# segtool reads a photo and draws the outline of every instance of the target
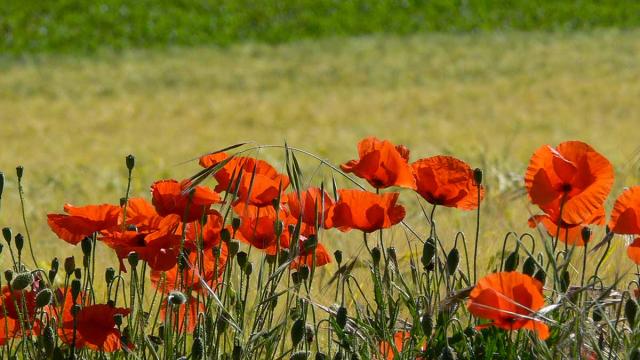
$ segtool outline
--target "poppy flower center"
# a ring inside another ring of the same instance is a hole
[[[568,183],[564,183],[563,185],[562,183],[561,190],[562,192],[567,193],[571,192],[572,188],[572,185]]]

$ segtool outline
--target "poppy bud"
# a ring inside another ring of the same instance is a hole
[[[231,238],[231,234],[228,229],[225,228],[221,230],[220,235],[222,241],[226,243],[228,243],[229,242]]]
[[[19,255],[21,253],[24,246],[24,238],[22,234],[20,233],[18,233],[15,237],[15,245]]]
[[[569,272],[565,270],[562,274],[560,280],[560,288],[562,292],[566,292],[568,290],[570,283],[570,276]]]
[[[118,328],[121,327],[121,326],[123,322],[123,315],[121,314],[114,314],[113,319],[115,324]]]
[[[54,257],[51,263],[51,270],[55,270],[53,271],[57,272],[59,268],[59,261],[57,257]]]
[[[545,284],[546,278],[546,272],[542,269],[540,269],[535,273],[534,278],[539,281],[543,284]]]
[[[459,252],[457,248],[453,248],[450,252],[447,257],[446,263],[447,269],[449,275],[453,275],[456,271],[460,260],[460,256]]]
[[[343,360],[343,357],[342,352],[339,351],[334,355],[333,360]]]
[[[235,231],[237,231],[241,225],[241,219],[237,217],[234,217],[232,220],[232,229]]]
[[[581,232],[581,236],[584,243],[585,244],[587,244],[590,240],[592,233],[592,232],[591,228],[587,227],[583,227]]]
[[[306,281],[308,278],[310,274],[310,270],[307,264],[302,264],[299,268],[298,270],[301,280]]]
[[[309,352],[305,351],[300,351],[293,353],[290,358],[290,360],[307,360],[309,355]]]
[[[23,272],[25,273],[21,273],[17,274],[13,280],[12,285],[13,290],[19,290],[17,291],[23,290],[29,286],[34,282],[34,278],[32,274],[29,272]]]
[[[420,318],[420,324],[422,329],[425,336],[430,336],[431,333],[433,328],[433,321],[432,317],[428,314],[423,314]]]
[[[326,360],[328,359],[327,355],[321,352],[317,352],[315,356],[315,360]]]
[[[50,304],[53,296],[52,291],[46,288],[42,290],[36,295],[36,305],[38,308],[42,308]]]
[[[105,271],[105,279],[107,284],[111,284],[114,281],[115,277],[115,269],[112,267],[108,267]]]
[[[300,275],[298,272],[292,272],[291,274],[291,278],[294,284],[295,285],[299,285],[301,280]]]
[[[371,254],[374,265],[378,265],[380,261],[381,257],[381,253],[379,248],[377,247],[373,247],[375,248],[371,249]]]
[[[7,283],[10,283],[12,281],[13,277],[13,271],[10,269],[8,269],[4,271],[4,276]]]
[[[0,199],[2,198],[3,188],[4,190],[5,177],[3,172],[0,172]]]
[[[519,257],[517,251],[512,251],[514,252],[510,253],[505,261],[504,267],[504,271],[509,272],[514,271],[517,267],[519,263]]]
[[[119,199],[119,203],[120,207],[124,207],[127,202],[127,198],[126,197],[122,197]]]
[[[339,267],[342,261],[342,255],[343,255],[341,250],[338,250],[334,251],[334,257]]]
[[[305,329],[305,341],[309,344],[311,344],[312,343],[314,339],[315,333],[313,326],[306,324]]]
[[[274,231],[276,235],[276,238],[279,238],[283,231],[284,225],[284,224],[281,220],[277,220],[274,224]]]
[[[436,251],[436,245],[435,240],[433,237],[429,237],[426,241],[423,246],[423,251],[421,259],[424,268],[427,269],[431,263],[435,255]]]
[[[347,309],[343,306],[342,306],[338,308],[336,315],[336,322],[338,326],[340,329],[344,329],[346,325],[347,321]]]
[[[75,270],[74,268],[74,275],[76,279],[80,280],[82,276],[82,270],[80,268],[76,268]]]
[[[295,348],[297,345],[302,339],[304,335],[305,325],[305,323],[303,319],[297,319],[293,324],[291,329],[291,333],[290,333],[292,345]]]
[[[64,264],[64,268],[67,275],[68,276],[69,276],[74,272],[75,268],[75,260],[73,256],[66,258]]]
[[[279,260],[279,265],[281,265],[285,263],[285,262],[289,260],[289,253],[290,255],[289,249],[284,248],[286,249],[280,249]]]
[[[216,322],[216,328],[219,334],[225,331],[228,325],[227,320],[223,317],[225,316],[220,316]]]
[[[631,298],[626,301],[624,308],[624,313],[626,318],[629,325],[632,330],[635,328],[637,311],[638,311],[638,304]]]
[[[191,352],[191,359],[195,360],[199,360],[204,359],[205,355],[205,350],[203,341],[201,337],[196,337],[193,342]]]
[[[91,238],[87,237],[85,237],[81,242],[81,248],[84,255],[89,255],[91,252],[92,246],[92,242]]]
[[[604,318],[602,309],[599,307],[594,307],[592,314],[592,318],[594,322],[599,322]]]
[[[47,325],[43,330],[40,337],[43,347],[45,354],[49,355],[53,352],[55,345],[55,333],[53,328],[49,325]]]
[[[248,259],[248,255],[246,252],[242,251],[240,252],[238,252],[236,256],[236,260],[240,268],[243,269],[247,263]]]
[[[252,262],[248,262],[245,267],[244,270],[244,271],[248,278],[252,273],[253,267],[253,266]]]
[[[239,242],[235,241],[230,241],[228,244],[228,253],[230,257],[233,257],[238,253],[239,249]]]
[[[71,289],[72,299],[74,303],[75,303],[78,296],[80,292],[81,288],[81,284],[80,280],[76,279],[73,279],[71,283]]]
[[[49,270],[48,277],[50,283],[53,283],[57,274],[57,272],[53,270]]]
[[[476,168],[473,170],[473,174],[474,180],[476,185],[481,185],[483,180],[483,173],[482,169],[478,168]]]
[[[640,360],[640,348],[636,348],[632,350],[629,356],[629,360]]]
[[[532,256],[528,256],[523,265],[523,273],[529,276],[533,276],[534,273],[536,269],[536,265],[535,260]]]
[[[457,358],[457,356],[454,350],[454,349],[449,346],[445,346],[440,356],[439,357],[440,360],[456,360]]]
[[[135,251],[131,251],[128,255],[127,257],[128,261],[132,268],[135,268],[137,265],[139,261],[139,256]]]
[[[135,164],[135,159],[134,155],[130,154],[128,156],[127,154],[125,161],[127,169],[130,171],[134,168]]]
[[[181,305],[186,303],[187,299],[185,295],[182,292],[178,291],[171,291],[167,297],[169,304],[176,305]]]
[[[243,349],[241,346],[236,344],[237,345],[234,345],[232,352],[232,359],[235,360],[240,360],[242,357],[243,353]]]
[[[24,167],[20,165],[16,167],[16,174],[19,181],[20,181],[23,175]]]
[[[71,309],[71,312],[74,317],[78,316],[76,315],[82,310],[81,305],[77,304],[74,304]]]
[[[10,246],[12,238],[12,233],[11,228],[7,227],[5,227],[2,229],[2,233],[5,240]]]
[[[395,247],[391,247],[387,248],[387,254],[388,258],[389,258],[394,262],[392,263],[397,263],[397,256]]]
[[[212,254],[213,254],[215,258],[219,258],[222,252],[220,246],[214,246],[212,249]]]

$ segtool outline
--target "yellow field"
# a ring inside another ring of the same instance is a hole
[[[338,164],[355,157],[357,140],[370,134],[409,146],[413,159],[440,153],[453,154],[486,171],[488,195],[483,205],[483,263],[500,248],[503,235],[510,230],[525,232],[529,208],[521,189],[521,178],[530,155],[540,144],[576,139],[587,141],[613,161],[618,175],[614,192],[640,181],[637,161],[640,119],[640,31],[555,34],[422,35],[409,37],[370,37],[303,42],[280,46],[242,45],[227,49],[203,48],[105,54],[96,58],[52,57],[0,63],[0,168],[8,177],[0,215],[0,225],[23,231],[13,167],[24,164],[27,213],[37,256],[47,263],[52,256],[66,257],[72,248],[56,238],[46,227],[46,212],[60,212],[65,201],[76,204],[119,201],[126,184],[124,158],[129,152],[137,155],[133,195],[147,195],[149,183],[158,178],[189,176],[199,168],[195,162],[178,165],[203,153],[248,139],[261,144],[281,144],[286,140],[290,145],[305,148]],[[455,229],[473,233],[475,216],[443,209],[439,214],[440,229],[448,247],[452,245]],[[333,231],[326,234],[329,247],[346,248],[346,240],[361,244],[360,236],[342,236]],[[280,165],[283,151],[263,150],[259,155]],[[415,196],[405,192],[401,199],[415,210]],[[630,270],[630,262],[623,258],[617,271]],[[407,219],[421,231],[419,216]],[[116,265],[105,250],[104,264]],[[400,228],[393,239],[405,241]]]

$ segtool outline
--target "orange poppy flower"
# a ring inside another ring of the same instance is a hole
[[[631,234],[640,235],[640,186],[635,186],[625,190],[618,198],[615,203],[612,212],[609,227],[612,232],[619,234]]]
[[[320,267],[325,265],[331,262],[331,257],[326,249],[323,244],[317,243],[314,249],[306,249],[305,244],[307,240],[306,238],[301,236],[301,239],[299,247],[300,251],[298,257],[291,263],[291,267],[296,269],[305,264],[311,269],[314,265],[314,252],[315,254],[315,266]]]
[[[278,173],[268,162],[248,157],[238,157],[232,159],[213,175],[219,184],[215,187],[215,191],[220,192],[229,190],[230,194],[238,194],[235,203],[243,202],[257,206],[269,206],[280,194],[280,190],[284,191],[289,186],[289,178],[285,175]],[[217,154],[207,155],[200,158],[200,165],[204,167],[210,167],[216,165],[229,157],[226,153],[215,153]]]
[[[404,347],[405,343],[409,341],[411,338],[410,332],[408,331],[399,330],[394,333],[394,344],[396,349],[398,353],[401,353]],[[379,347],[380,353],[384,359],[389,360],[394,360],[395,357],[392,345],[388,341],[382,340],[384,341],[380,341]],[[426,350],[426,341],[422,346],[420,350],[424,353]],[[422,356],[416,356],[415,359],[418,360],[423,360],[426,358]]]
[[[549,330],[546,324],[533,318],[536,312],[544,306],[544,298],[542,292],[542,283],[531,277],[518,272],[500,272],[491,274],[479,280],[470,295],[467,305],[469,310],[474,316],[490,320],[492,323],[480,327],[492,325],[507,330],[515,330],[523,328],[535,331],[539,338],[543,340],[549,337]]]
[[[640,237],[637,237],[627,248],[627,254],[630,259],[635,263],[639,265],[640,265]]]
[[[357,176],[366,180],[373,187],[379,189],[395,186],[403,187],[413,189],[417,188],[413,177],[411,168],[408,163],[409,155],[409,150],[403,146],[395,146],[390,142],[386,140],[380,140],[374,137],[366,137],[358,143],[359,160],[351,160],[340,166],[342,170],[348,173],[353,173]]]
[[[222,202],[219,194],[203,186],[196,186],[192,195],[183,193],[190,185],[188,181],[184,181],[180,183],[175,180],[161,180],[156,182],[151,186],[152,198],[152,202],[159,215],[164,216],[171,214],[179,215],[182,219],[186,214],[185,222],[190,222],[199,220],[208,212],[211,205]]]
[[[32,289],[28,291],[11,291],[8,286],[3,286],[0,301],[0,345],[4,345],[9,338],[23,337],[23,326],[29,335],[30,330],[35,328],[37,324],[36,314],[36,291]],[[22,325],[19,320],[23,321]]]
[[[559,216],[555,215],[553,216],[546,214],[533,216],[529,219],[528,223],[531,228],[535,228],[540,223],[546,230],[549,236],[554,237],[558,236],[559,240],[565,242],[569,245],[584,246],[584,242],[582,238],[582,230],[589,225],[603,225],[605,221],[605,210],[603,206],[593,214],[593,218],[584,223],[575,225],[563,223],[560,227],[560,232],[558,232],[558,228]]]
[[[186,330],[187,333],[193,333],[196,327],[199,313],[205,312],[205,308],[203,302],[199,301],[195,298],[187,295],[187,303],[180,305],[172,305],[167,302],[169,301],[164,301],[160,310],[160,316],[163,321],[168,321],[167,317],[170,313],[171,324],[178,324],[178,333],[182,333]]]
[[[538,206],[546,213],[562,211],[562,221],[567,224],[582,224],[593,218],[593,214],[602,207],[611,189],[614,179],[614,173],[613,168],[609,161],[590,146],[582,142],[576,141],[568,141],[560,144],[555,148],[545,145],[536,150],[531,159],[525,175],[525,184],[531,201]]]
[[[287,215],[286,222],[290,224],[295,224],[301,219],[301,229],[300,233],[305,236],[308,236],[316,233],[316,224],[320,227],[327,229],[331,227],[331,221],[330,216],[334,203],[333,199],[325,192],[321,193],[319,188],[310,188],[301,193],[299,197],[297,193],[288,193],[283,196],[283,201],[286,205],[288,210]]]
[[[117,225],[121,220],[121,210],[118,206],[106,204],[98,205],[91,205],[80,207],[76,207],[69,204],[64,204],[64,211],[68,214],[47,214],[47,220],[48,224],[51,229],[58,237],[67,242],[74,245],[78,244],[83,239],[91,235],[96,232],[107,229]]]
[[[263,208],[254,209],[250,211],[251,208],[247,208],[246,216],[241,217],[241,225],[234,234],[236,238],[257,248],[264,251],[270,255],[275,255],[278,248],[289,248],[289,240],[290,234],[284,224],[279,239],[279,246],[276,230],[276,225],[279,220],[273,209]]]
[[[186,224],[185,245],[189,250],[196,250],[201,247],[196,246],[198,242],[202,241],[201,248],[204,249],[210,249],[218,245],[221,241],[220,235],[223,225],[224,220],[221,214],[215,210],[211,210],[206,219],[206,222],[203,227],[198,221]]]
[[[114,318],[115,315],[127,316],[131,310],[124,308],[117,308],[107,304],[96,304],[82,307],[76,316],[76,329],[75,348],[80,349],[86,347],[96,351],[113,352],[121,348],[121,334],[116,326]],[[62,325],[58,330],[59,336],[63,343],[70,345],[73,343],[73,339],[74,319],[71,311],[73,303],[70,295],[67,295],[63,307],[63,316]]]
[[[378,195],[370,192],[359,190],[339,190],[339,199],[334,206],[331,219],[333,226],[344,232],[352,229],[356,229],[366,232],[371,232],[385,228],[388,228],[400,222],[405,216],[405,208],[401,205],[397,204],[399,193],[387,193]]]
[[[197,253],[193,252],[189,254],[189,263],[198,269],[197,274],[193,268],[185,268],[182,273],[179,272],[177,263],[173,268],[165,272],[154,270],[151,273],[151,279],[153,286],[160,289],[167,293],[175,289],[187,291],[193,290],[200,291],[202,288],[201,279],[205,281],[213,290],[224,272],[228,256],[227,245],[223,242],[219,244],[221,245],[219,258],[215,257],[210,249],[202,252],[202,262],[203,268],[198,267]],[[165,276],[164,282],[162,279],[163,272]]]
[[[473,171],[467,163],[453,157],[440,155],[418,160],[411,164],[416,181],[417,187],[417,192],[427,201],[432,204],[449,207],[453,207],[464,210],[472,210],[478,208],[478,188],[474,181]],[[480,186],[480,199],[484,199],[484,188]]]

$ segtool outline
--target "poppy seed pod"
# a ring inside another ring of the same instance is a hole
[[[10,246],[12,238],[12,233],[11,228],[7,227],[5,227],[2,229],[2,233],[5,240]]]
[[[80,280],[76,279],[73,279],[71,283],[71,289],[72,299],[74,302],[75,303],[78,296],[80,292],[81,288],[81,284]]]
[[[13,277],[13,271],[10,269],[8,269],[4,271],[4,276],[6,281],[9,283],[12,281]]]
[[[305,323],[303,319],[297,319],[293,324],[291,328],[291,333],[290,333],[292,345],[295,348],[297,345],[302,339],[304,335],[305,327]]]
[[[224,228],[220,231],[220,236],[222,241],[226,243],[228,243],[231,239],[231,234],[228,229]]]
[[[457,248],[453,248],[448,254],[446,263],[447,269],[449,275],[453,275],[456,271],[459,264],[460,259],[460,255],[458,250]]]
[[[24,167],[20,165],[16,167],[16,173],[18,180],[22,180],[21,179],[23,175],[24,169]]]
[[[136,251],[132,251],[127,255],[127,259],[132,268],[135,268],[137,265],[139,261],[139,256]]]
[[[534,275],[536,269],[536,265],[535,260],[532,256],[528,256],[523,265],[523,273],[527,275],[532,276]]]
[[[67,276],[69,276],[74,272],[75,268],[75,260],[73,256],[65,258],[64,267]]]
[[[203,341],[201,337],[195,337],[195,338],[192,345],[191,352],[191,358],[194,360],[200,360],[204,358],[205,356],[205,350]]]
[[[135,159],[134,155],[130,154],[128,156],[127,154],[125,161],[127,169],[130,171],[134,168],[135,164]]]
[[[52,299],[53,294],[51,290],[46,288],[42,290],[36,295],[36,306],[40,308],[42,308],[50,304]]]
[[[342,306],[338,308],[336,315],[336,322],[338,326],[340,329],[344,329],[346,325],[347,321],[347,309],[343,306]]]
[[[19,255],[21,253],[24,246],[24,238],[22,234],[20,233],[19,233],[15,236],[14,241],[15,239],[15,245]]]
[[[230,257],[233,257],[238,253],[239,249],[239,242],[237,241],[230,241],[228,244],[228,253]]]
[[[240,252],[238,252],[236,256],[236,260],[240,268],[242,269],[246,266],[248,259],[248,255],[246,252],[242,251]]]
[[[187,298],[186,297],[182,292],[178,291],[171,291],[167,297],[169,304],[176,305],[181,305],[186,303],[187,302]]]
[[[111,284],[114,281],[115,277],[115,269],[111,267],[108,267],[105,271],[105,280],[107,284]]]
[[[636,322],[636,318],[638,310],[638,304],[631,298],[626,301],[624,308],[624,313],[626,318],[629,325],[632,330],[635,328]]]
[[[514,251],[510,253],[505,261],[504,266],[504,271],[513,271],[518,267],[519,261],[519,256],[517,252],[518,251]]]
[[[583,243],[585,244],[589,243],[589,242],[591,238],[592,232],[591,228],[587,227],[583,227],[581,231],[581,235]]]
[[[339,267],[342,261],[342,256],[343,254],[341,250],[338,250],[334,251],[334,257]]]
[[[482,169],[478,168],[476,168],[473,170],[473,174],[474,180],[476,185],[481,185],[483,181],[483,173]]]
[[[374,265],[378,265],[380,261],[381,257],[381,253],[379,248],[377,247],[373,247],[375,248],[371,249],[371,254]]]
[[[34,278],[32,274],[29,272],[25,272],[16,275],[12,282],[12,286],[13,290],[23,290],[29,286],[34,282]]]

